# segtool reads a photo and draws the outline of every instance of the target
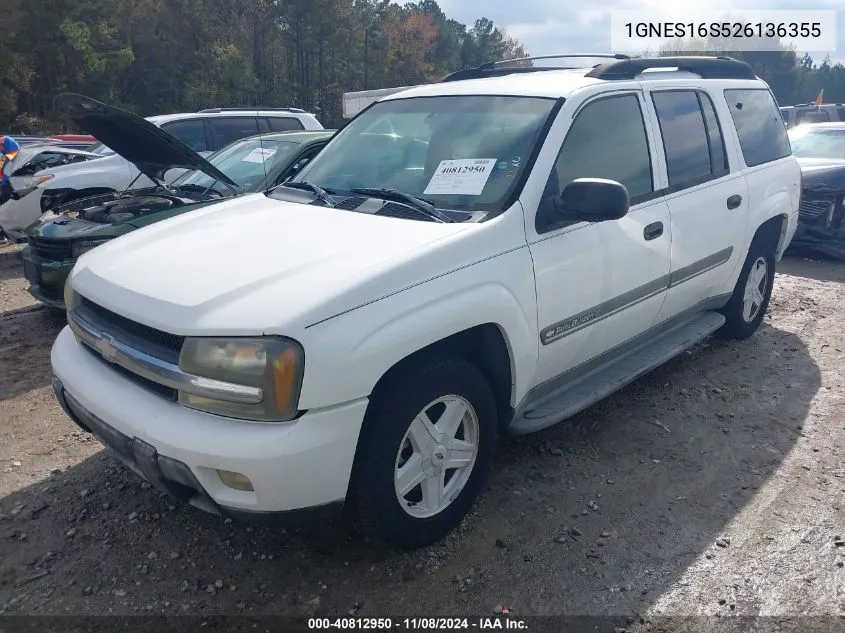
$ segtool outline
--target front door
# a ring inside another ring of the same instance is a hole
[[[651,130],[644,115],[643,95],[638,91],[598,94],[585,104],[565,104],[558,117],[573,121],[565,136],[535,216],[526,207],[527,232],[535,269],[539,327],[541,340],[537,384],[550,381],[576,366],[620,345],[652,326],[664,300],[669,270],[670,243],[668,207],[657,191],[655,175],[657,171]],[[620,220],[595,223],[583,222],[564,224],[555,221],[549,204],[569,182],[582,177],[606,178],[620,182],[628,188],[632,203],[628,214]]]

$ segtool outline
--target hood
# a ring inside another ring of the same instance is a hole
[[[797,158],[798,162],[801,168],[804,189],[822,192],[829,191],[845,191],[845,159]]]
[[[519,242],[522,214],[510,213],[483,224],[442,224],[378,216],[269,199],[262,194],[248,194],[160,222],[105,244],[80,258],[73,272],[73,288],[87,298],[126,317],[174,334],[189,335],[207,334],[224,335],[282,334],[297,337],[306,327],[449,272],[511,249]],[[515,223],[507,230],[490,230],[502,221]]]
[[[238,187],[236,183],[201,156],[179,140],[145,119],[123,110],[77,94],[65,93],[56,98],[57,111],[121,156],[135,165],[145,175],[154,181],[162,181],[166,172],[172,168],[199,169],[211,177]]]

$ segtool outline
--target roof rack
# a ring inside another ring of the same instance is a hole
[[[299,108],[283,107],[263,107],[221,108],[211,108],[200,110],[199,113],[211,113],[230,112],[275,111],[297,113],[305,113],[305,110]]]
[[[586,77],[608,80],[615,80],[632,79],[639,75],[645,70],[653,68],[674,68],[696,74],[705,79],[756,79],[755,73],[748,64],[729,57],[695,56],[678,56],[676,57],[634,58],[601,64],[588,73]]]
[[[442,78],[440,82],[446,82],[470,79],[474,79],[520,73],[571,69],[579,67],[540,67],[526,66],[508,67],[507,64],[548,59],[559,59],[582,58],[628,60],[629,56],[622,54],[557,54],[495,61],[486,63],[474,68],[463,69],[452,73]]]

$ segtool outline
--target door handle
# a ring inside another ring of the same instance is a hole
[[[644,228],[643,233],[644,239],[648,241],[660,237],[663,233],[664,226],[662,222],[655,222],[648,225]]]
[[[742,202],[742,197],[739,195],[731,195],[727,200],[727,209],[732,210],[738,208]]]

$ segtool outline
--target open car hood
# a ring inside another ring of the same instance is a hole
[[[64,93],[55,98],[57,111],[121,156],[135,165],[145,175],[155,181],[163,181],[165,172],[174,168],[197,169],[218,180],[237,187],[236,183],[201,156],[175,137],[143,118],[123,110],[74,93]]]

